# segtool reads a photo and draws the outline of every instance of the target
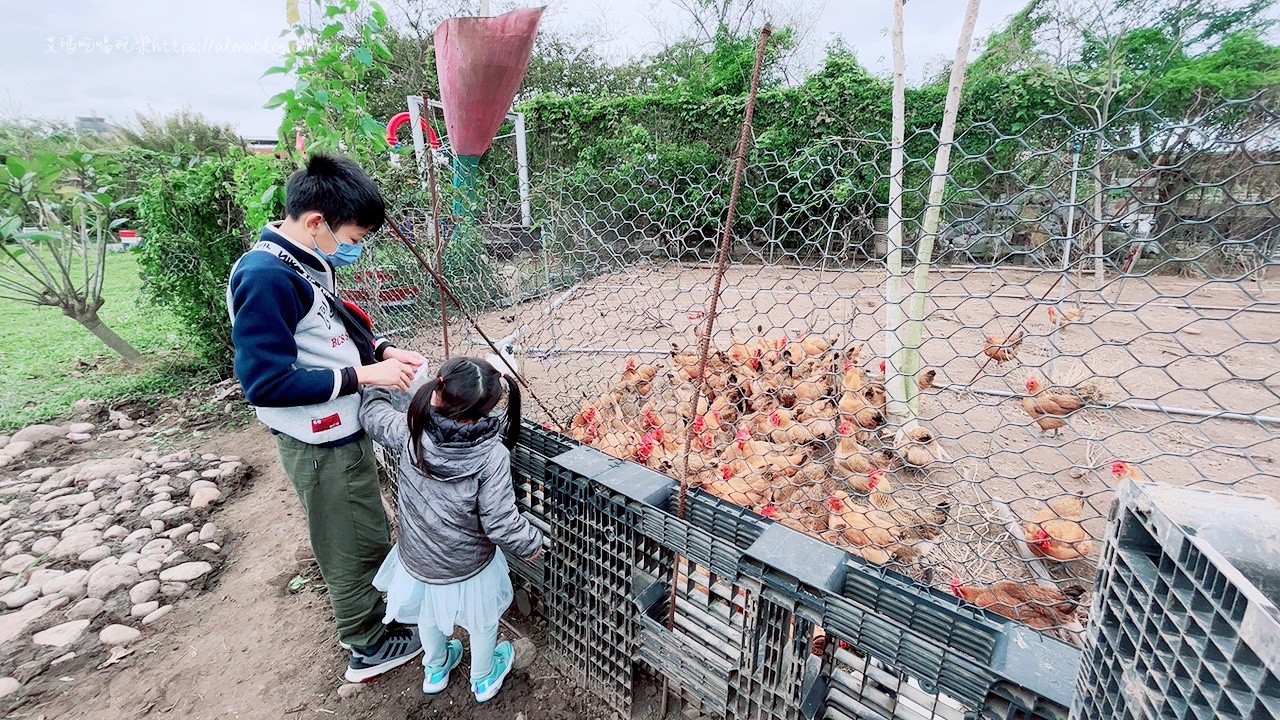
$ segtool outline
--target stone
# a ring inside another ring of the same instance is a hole
[[[152,556],[144,556],[136,562],[136,569],[143,575],[149,575],[157,573],[163,568],[163,561],[159,558]]]
[[[206,480],[198,480],[190,484],[188,491],[189,494],[193,494],[198,490],[202,488],[207,488],[217,490],[217,485]]]
[[[29,441],[11,441],[0,453],[8,456],[13,459],[20,459],[34,448],[35,444]]]
[[[98,598],[105,598],[120,588],[137,584],[141,579],[140,569],[130,566],[117,564],[108,567],[104,567],[91,574],[88,581],[88,596]]]
[[[155,519],[151,521],[150,527],[154,534],[160,534],[164,532],[167,526],[163,519]]]
[[[68,602],[65,598],[42,597],[28,604],[16,611],[0,614],[0,646],[23,633],[34,622],[49,612],[60,607]]]
[[[14,610],[22,607],[32,602],[41,596],[40,589],[27,586],[0,596],[0,600],[7,609]]]
[[[188,512],[189,508],[184,505],[176,505],[176,506],[168,510],[161,514],[161,517],[168,521],[183,515]]]
[[[65,495],[54,500],[49,501],[46,508],[50,510],[63,507],[74,506],[78,507],[86,504],[94,500],[94,493],[86,492],[71,494]]]
[[[127,528],[121,525],[113,525],[103,532],[103,539],[121,539],[129,537],[130,532]]]
[[[86,491],[93,493],[97,493],[109,484],[110,481],[104,478],[101,478],[90,482],[86,488]]]
[[[66,438],[71,444],[82,444],[91,441],[94,437],[88,433],[67,433]]]
[[[11,440],[11,436],[7,435],[0,435],[0,449],[2,449],[9,444]]]
[[[242,461],[242,459],[240,456],[230,455],[220,457],[220,461],[224,463],[238,463]]]
[[[91,575],[96,571],[104,567],[119,564],[119,559],[113,556],[108,557],[103,559],[94,564],[88,571]]]
[[[218,530],[217,526],[212,522],[207,522],[200,528],[199,539],[202,541],[211,541],[217,538]]]
[[[191,545],[198,544],[200,541],[198,532],[192,531],[184,538],[186,543]]]
[[[136,496],[142,489],[142,485],[140,482],[135,481],[122,484],[116,494],[123,500],[129,500]]]
[[[152,540],[142,547],[141,554],[145,556],[163,556],[168,554],[173,549],[173,541],[166,538],[157,538]]]
[[[150,626],[164,617],[172,611],[173,607],[172,605],[164,605],[143,618],[142,623],[145,626]]]
[[[74,423],[68,426],[67,431],[70,433],[91,433],[97,428],[91,423],[84,422],[80,423]]]
[[[0,563],[0,571],[10,574],[19,574],[38,559],[30,554],[17,554],[7,558],[3,563]]]
[[[121,417],[116,424],[122,430],[130,430],[136,427],[137,423],[133,420],[127,417]]]
[[[67,574],[65,571],[46,567],[41,567],[31,571],[25,586],[40,590],[47,584],[54,580]]]
[[[175,504],[170,501],[166,500],[152,503],[143,508],[139,513],[140,517],[147,518],[159,515],[164,512],[173,508]]]
[[[190,506],[193,509],[201,509],[219,501],[222,495],[221,491],[215,488],[202,487],[190,493],[191,497]]]
[[[82,569],[77,569],[64,574],[46,583],[41,589],[42,594],[46,595],[66,597],[69,601],[75,601],[85,595],[89,571]]]
[[[82,506],[76,516],[76,519],[83,519],[95,516],[102,510],[102,502],[99,500],[94,500]]]
[[[141,636],[141,632],[134,628],[125,625],[115,624],[107,626],[100,631],[99,635],[99,639],[102,644],[110,646],[123,645],[130,643],[136,640]]]
[[[82,562],[91,563],[95,563],[111,555],[110,548],[104,545],[100,545],[85,551],[77,558]]]
[[[0,680],[0,699],[14,693],[20,689],[23,685],[18,680],[12,677],[2,677]]]
[[[63,539],[55,547],[50,554],[55,557],[69,558],[78,557],[86,551],[101,544],[102,532],[95,530],[86,530],[64,535]]]
[[[166,537],[174,541],[184,538],[185,536],[194,531],[195,527],[192,523],[187,523],[166,532]]]
[[[131,589],[129,595],[131,601],[135,604],[144,603],[154,599],[159,591],[160,587],[160,581],[152,579],[140,582]]]
[[[152,503],[156,503],[166,501],[172,501],[172,496],[171,492],[153,492]]]
[[[84,598],[65,612],[68,619],[92,619],[101,614],[105,607],[105,601],[98,598]]]
[[[75,659],[79,655],[75,652],[71,651],[54,659],[50,664],[51,667],[55,667],[62,664],[69,662]]]
[[[140,472],[145,466],[141,461],[129,457],[104,459],[86,460],[58,471],[49,480],[73,482],[86,482],[102,478],[117,477],[123,475]]]
[[[82,619],[65,622],[33,635],[31,640],[37,644],[53,647],[64,647],[76,641],[90,625],[90,621]]]
[[[112,512],[117,515],[124,515],[133,509],[136,505],[133,500],[123,500],[115,505],[112,509]]]
[[[15,541],[10,541],[5,544],[3,548],[3,554],[7,557],[15,556],[22,553],[23,547],[22,543]]]
[[[186,582],[166,582],[161,585],[160,591],[160,595],[166,598],[175,599],[180,597],[186,593],[188,586]]]
[[[219,553],[222,547],[216,543],[210,542],[201,545],[215,553]]]
[[[349,699],[360,693],[364,690],[365,686],[363,683],[344,683],[339,687],[337,692],[340,698],[344,700]]]
[[[197,480],[201,476],[197,471],[191,470],[187,470],[177,474],[178,478],[188,483],[192,483]]]
[[[132,608],[130,612],[131,617],[142,618],[159,608],[160,602],[152,600],[143,603],[135,604]]]
[[[118,564],[136,566],[137,562],[143,557],[142,553],[130,551],[120,556]]]
[[[148,542],[156,533],[149,528],[138,528],[123,539],[123,544],[131,544],[139,542]]]
[[[44,555],[52,550],[58,543],[58,538],[50,536],[45,536],[38,539],[31,545],[31,552],[38,556]]]

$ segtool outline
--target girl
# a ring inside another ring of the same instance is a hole
[[[419,625],[424,655],[424,694],[437,694],[447,687],[450,671],[461,662],[461,641],[446,639],[458,624],[470,635],[472,691],[481,703],[497,694],[515,658],[511,642],[496,643],[499,620],[513,598],[504,551],[533,562],[542,554],[543,536],[516,510],[508,449],[514,446],[519,428],[520,393],[509,377],[506,418],[491,414],[502,396],[502,375],[486,360],[458,357],[445,362],[435,379],[426,383],[412,396],[407,415],[394,409],[387,391],[368,390],[359,413],[362,425],[374,439],[398,454],[400,537],[373,580],[375,587],[387,593],[387,620]]]

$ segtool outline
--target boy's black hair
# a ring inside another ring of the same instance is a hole
[[[297,219],[307,212],[318,211],[333,230],[347,224],[353,224],[373,232],[380,228],[386,220],[385,202],[377,186],[361,167],[348,158],[322,154],[312,154],[309,159],[306,168],[295,172],[287,182],[285,207],[288,217]]]
[[[410,403],[407,421],[413,458],[421,458],[422,437],[425,432],[430,412],[455,421],[474,422],[489,414],[497,405],[502,395],[502,381],[506,380],[508,395],[506,416],[508,423],[504,444],[508,449],[513,448],[518,438],[520,424],[521,398],[518,386],[512,379],[501,374],[485,360],[468,357],[454,357],[442,364],[437,379],[431,380],[416,392]],[[433,395],[438,389],[441,404],[438,408],[432,404]],[[429,469],[419,464],[419,469],[426,473]]]

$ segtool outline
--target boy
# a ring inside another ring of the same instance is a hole
[[[416,627],[382,623],[385,606],[371,580],[390,549],[390,533],[381,498],[372,443],[359,424],[360,386],[406,389],[425,358],[374,337],[367,324],[337,298],[334,271],[359,259],[365,238],[385,222],[385,205],[378,189],[360,166],[345,158],[313,154],[305,169],[292,174],[286,189],[286,219],[263,228],[259,242],[233,266],[226,292],[235,351],[234,368],[249,403],[275,436],[283,468],[293,484],[306,514],[311,545],[328,589],[341,644],[351,652],[345,679],[362,683],[412,659],[422,651]]]

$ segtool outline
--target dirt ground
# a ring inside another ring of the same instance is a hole
[[[119,720],[148,717],[198,720],[308,718],[327,717],[382,719],[467,717],[476,718],[590,718],[608,715],[590,696],[578,690],[542,653],[529,668],[512,673],[499,697],[483,706],[476,704],[464,679],[430,701],[421,696],[421,666],[414,662],[368,684],[349,700],[337,695],[346,660],[338,645],[326,596],[316,592],[288,593],[287,582],[300,572],[309,572],[303,560],[309,554],[301,508],[276,458],[274,443],[264,428],[252,427],[213,438],[201,448],[209,453],[235,453],[260,471],[253,483],[218,512],[214,519],[235,538],[224,547],[231,561],[213,586],[198,598],[183,601],[157,633],[145,635],[128,658],[107,669],[86,668],[64,675],[60,689],[32,698],[9,717],[16,718]],[[535,622],[517,618],[514,610],[508,614],[518,632],[527,633],[545,649]]]
[[[1280,423],[1195,416],[1113,406],[1114,402],[1280,418],[1280,283],[1157,276],[1110,281],[1099,293],[1088,276],[1052,286],[1058,274],[949,268],[934,274],[925,317],[924,364],[938,371],[937,388],[922,396],[921,416],[934,427],[952,463],[901,481],[930,503],[948,499],[953,509],[946,540],[925,560],[933,583],[942,589],[950,576],[983,583],[1026,573],[992,501],[1007,503],[1016,516],[1025,517],[1045,500],[1073,492],[1087,497],[1085,529],[1100,540],[1112,498],[1111,460],[1126,459],[1156,481],[1280,497]],[[694,334],[704,323],[714,276],[707,266],[642,263],[479,319],[490,338],[511,338],[538,399],[525,401],[530,416],[565,420],[616,381],[628,357],[660,363],[673,347],[694,347]],[[733,265],[725,276],[715,339],[721,347],[763,332],[771,338],[840,331],[844,342],[867,344],[862,363],[873,373],[883,350],[886,300],[884,271]],[[1022,409],[1019,398],[1031,374],[1090,390],[1097,400],[1056,437],[1043,437]],[[980,367],[985,334],[1006,336],[1022,318],[1027,336],[1016,362]],[[1061,299],[1062,308],[1081,307],[1085,320],[1053,332],[1046,310]],[[487,355],[478,336],[461,323],[453,323],[454,348]],[[1093,564],[1081,562],[1051,568],[1061,580],[1091,582]],[[425,353],[440,355],[434,332],[416,342]]]

